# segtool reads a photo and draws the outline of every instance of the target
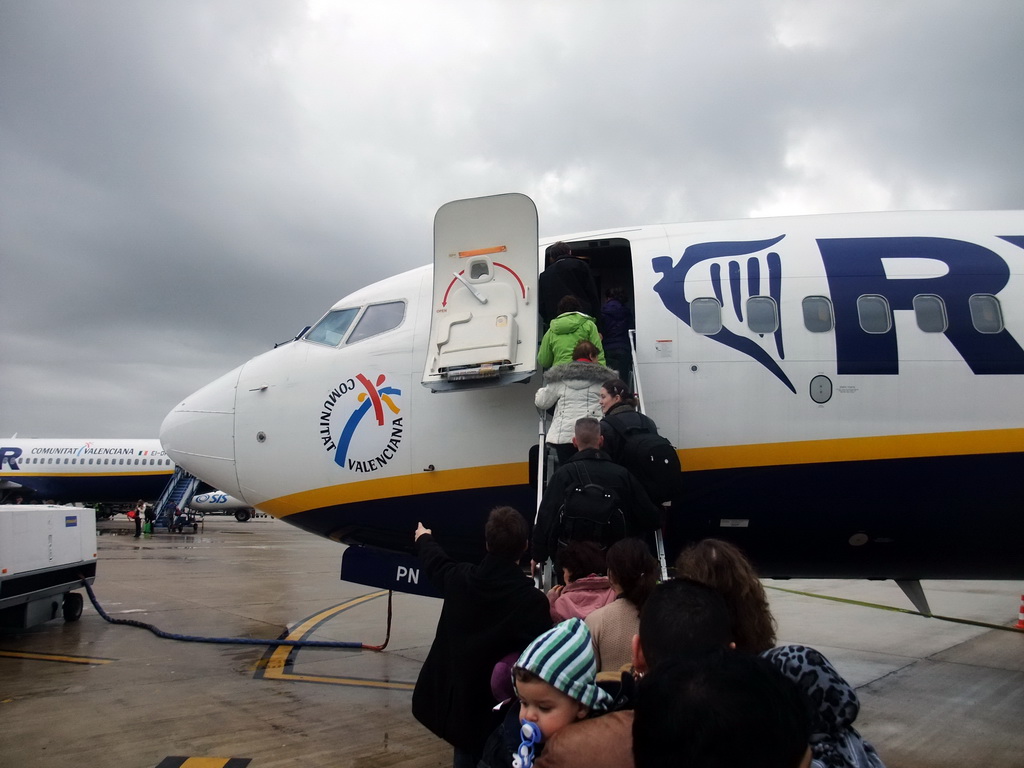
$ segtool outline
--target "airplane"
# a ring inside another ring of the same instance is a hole
[[[158,498],[175,471],[175,465],[157,439],[28,439],[12,437],[0,439],[0,502],[9,503],[15,500],[44,499],[59,504],[78,503],[97,504],[99,517],[107,517],[133,508],[139,499],[152,501]],[[242,523],[252,517],[252,510],[247,504],[215,491],[195,505],[203,511],[230,512]]]
[[[253,516],[255,511],[252,506],[221,491],[214,490],[208,492],[196,493],[188,503],[188,507],[202,514],[217,514],[232,515],[240,522],[245,522]]]
[[[375,283],[341,299],[309,331],[254,358],[189,396],[166,416],[159,434],[169,456],[208,483],[304,530],[350,545],[343,554],[342,579],[425,595],[411,551],[415,524],[422,520],[455,558],[470,559],[481,555],[483,520],[494,505],[510,504],[532,519],[538,498],[528,451],[543,438],[532,396],[541,383],[535,357],[540,333],[537,288],[547,249],[560,240],[588,262],[600,290],[623,287],[635,306],[634,379],[646,412],[678,449],[683,472],[681,493],[668,510],[663,533],[669,560],[688,542],[714,536],[737,543],[766,577],[895,579],[922,613],[928,613],[920,579],[1024,577],[1024,560],[1016,549],[1024,534],[1024,261],[1024,211],[858,213],[656,225],[602,230],[539,240],[536,209],[529,197],[513,194],[449,202],[434,217],[434,263]]]
[[[97,502],[107,506],[133,504],[139,499],[155,500],[173,474],[175,466],[157,439],[101,439],[91,440],[2,438],[0,442],[0,490],[8,501],[18,497],[44,499],[58,503]]]

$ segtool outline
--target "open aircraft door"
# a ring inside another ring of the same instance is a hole
[[[433,391],[450,391],[506,384],[529,379],[535,371],[538,340],[538,316],[536,300],[538,277],[538,219],[535,205],[529,197],[519,194],[505,194],[450,202],[438,209],[434,222],[434,262],[431,325],[422,383]]]

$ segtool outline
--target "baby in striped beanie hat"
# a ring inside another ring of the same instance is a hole
[[[597,667],[589,630],[581,619],[572,618],[557,625],[535,639],[523,652],[513,667],[513,677],[516,693],[520,701],[520,717],[522,721],[535,723],[540,730],[542,739],[546,739],[565,726],[588,715],[592,711],[603,711],[609,709],[613,698],[596,684]]]

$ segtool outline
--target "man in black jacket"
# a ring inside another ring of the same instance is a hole
[[[538,292],[540,296],[539,312],[546,326],[559,314],[557,307],[562,298],[568,295],[576,296],[581,305],[581,311],[593,318],[599,329],[603,330],[601,326],[599,297],[593,276],[587,263],[573,253],[570,246],[563,242],[558,242],[547,248],[547,267],[539,276]]]
[[[490,675],[496,663],[507,655],[521,652],[532,640],[552,626],[547,599],[517,565],[528,546],[528,528],[524,517],[512,507],[498,507],[491,511],[485,529],[486,555],[479,565],[454,562],[434,540],[430,530],[419,524],[416,531],[416,549],[428,577],[445,598],[433,643],[419,675],[412,697],[412,712],[418,721],[455,747],[454,767],[477,766],[485,741],[496,725],[491,710],[495,703],[490,688]]]
[[[573,442],[579,451],[554,472],[545,489],[539,510],[533,541],[532,557],[534,570],[555,554],[559,532],[559,511],[563,504],[568,490],[578,484],[594,484],[612,492],[617,496],[624,520],[625,536],[642,537],[647,533],[660,527],[660,513],[640,483],[627,469],[616,463],[602,450],[603,441],[599,421],[586,417],[576,421]]]

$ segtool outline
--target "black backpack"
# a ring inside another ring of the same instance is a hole
[[[639,419],[636,425],[628,426],[622,425],[617,416],[604,419],[623,440],[619,461],[641,484],[652,501],[659,504],[670,500],[678,494],[681,482],[681,467],[676,450],[666,438],[648,429]]]
[[[563,549],[569,541],[593,541],[604,549],[626,536],[626,526],[618,494],[613,490],[591,482],[588,471],[579,463],[572,462],[566,466],[574,467],[578,482],[568,488],[558,515],[557,536],[557,549]]]

